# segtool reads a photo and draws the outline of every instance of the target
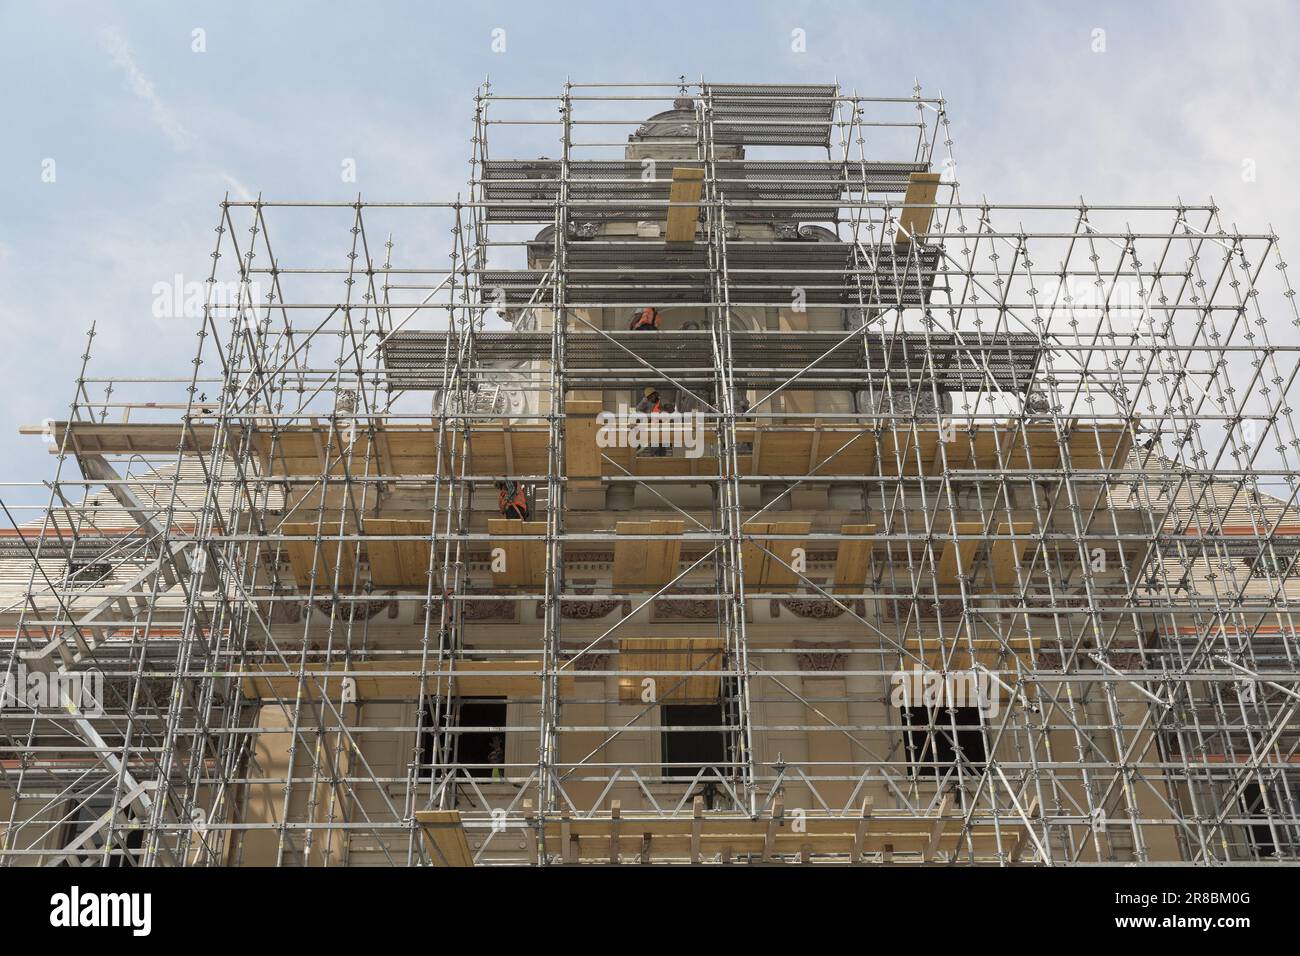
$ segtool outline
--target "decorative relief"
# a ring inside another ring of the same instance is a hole
[[[469,623],[493,622],[498,623],[516,623],[518,619],[517,602],[498,598],[485,597],[455,602],[459,605],[463,621]],[[441,598],[435,598],[426,604],[424,617],[419,623],[438,623],[441,619],[443,602]],[[464,594],[486,594],[490,592],[485,589],[470,588]]]
[[[631,612],[631,602],[619,598],[597,601],[560,600],[560,617],[570,620],[594,620],[604,618],[619,608],[624,615]],[[595,593],[594,582],[584,582],[584,586],[575,586],[571,589],[576,595],[591,595]],[[541,601],[535,603],[535,617],[540,620],[545,617],[545,608]]]
[[[689,600],[656,598],[652,603],[651,616],[653,621],[661,622],[682,621],[716,621],[721,619],[723,612],[722,600],[713,595],[714,591],[708,588],[682,588],[668,593],[677,595],[684,594],[701,594],[700,598]]]
[[[847,651],[824,649],[825,645],[821,645],[814,642],[796,641],[792,643],[796,651],[796,661],[800,670],[818,672],[831,672],[844,670],[846,666],[848,655]]]
[[[396,606],[396,602],[387,597],[365,601],[336,601],[328,599],[310,601],[312,611],[330,617],[354,622],[368,620],[389,609]]]
[[[886,621],[905,621],[914,614],[921,620],[959,620],[964,613],[963,600],[959,597],[934,599],[927,597],[915,600],[906,598],[884,600],[883,616]]]
[[[838,618],[846,613],[846,606],[859,616],[865,616],[865,601],[859,598],[850,600],[837,601],[826,598],[810,596],[805,598],[781,599],[773,599],[770,603],[770,613],[773,618],[779,618],[781,609],[785,608],[797,617],[806,619],[823,620]]]
[[[572,661],[568,668],[576,672],[605,671],[617,669],[617,658],[607,653],[596,653],[602,651],[608,651],[614,648],[614,642],[607,640],[590,648],[585,645],[565,649],[561,652],[567,654],[565,661]]]

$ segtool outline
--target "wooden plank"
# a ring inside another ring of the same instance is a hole
[[[805,816],[802,832],[780,825],[780,812],[752,819],[728,814],[682,814],[670,817],[655,817],[622,810],[619,819],[619,853],[643,853],[649,837],[657,858],[690,861],[693,855],[719,854],[724,861],[738,853],[791,858],[807,853],[839,857],[846,863],[868,852],[902,853],[932,857],[940,850],[951,852],[965,849],[961,815],[951,815],[951,802],[943,815],[935,817],[888,815],[890,811],[873,813],[867,807],[862,814],[839,817]],[[611,853],[610,836],[614,825],[611,817],[565,818],[563,811],[559,820],[547,820],[545,839],[576,848],[567,862],[607,863]],[[977,855],[992,862],[998,851],[998,833],[990,820],[974,820],[967,834]],[[1004,818],[1000,824],[1002,845],[1017,838],[1024,825]]]
[[[636,455],[623,464],[632,474],[646,477],[687,476],[697,475],[716,477],[719,473],[719,459],[715,456],[704,456],[694,459],[673,456],[665,457],[642,455]],[[622,475],[626,473],[607,465],[604,473],[614,475]]]
[[[526,822],[525,831],[525,838],[527,845],[530,865],[539,865],[540,859],[536,830],[537,813],[532,799],[524,799],[523,804],[523,810]]]
[[[148,455],[175,455],[185,439],[184,454],[200,454],[210,452],[216,431],[213,425],[192,423],[189,434],[185,435],[182,423],[144,422],[139,423],[73,422],[69,432],[67,421],[55,421],[48,426],[20,426],[19,433],[25,435],[50,435],[53,440],[47,444],[50,454],[59,454],[67,433],[67,451],[76,449],[88,454],[117,455],[139,454]],[[238,429],[232,429],[231,438],[233,445],[239,445]]]
[[[565,403],[565,449],[567,486],[572,489],[579,490],[600,486],[601,466],[601,450],[597,444],[598,427],[597,416],[602,410],[602,402],[598,400],[590,401],[570,400]]]
[[[504,550],[505,570],[492,572],[494,584],[498,586],[538,586],[543,583],[545,572],[545,542],[540,540],[536,542],[503,540],[499,542],[492,542],[494,550],[499,547]],[[527,535],[541,537],[545,535],[546,523],[515,519],[500,518],[488,520],[488,531],[490,535]]]
[[[1026,536],[1033,531],[1033,522],[1001,522],[998,526],[998,535],[1016,535],[1015,540],[998,540],[993,543],[990,550],[991,574],[993,581],[999,586],[1017,584],[1017,562],[1023,563],[1024,555],[1030,542]],[[1027,567],[1024,572],[1029,573]]]
[[[699,202],[701,197],[704,172],[703,168],[674,167],[669,197],[670,205],[667,216],[666,241],[670,243],[694,243],[700,211]]]
[[[461,661],[452,664],[454,692],[460,696],[527,698],[540,698],[542,687],[540,659],[511,660]],[[554,679],[558,680],[558,691],[561,697],[570,698],[575,696],[576,681],[573,673],[567,670]],[[536,676],[526,672],[537,671]]]
[[[759,544],[766,540],[755,537],[770,531],[771,522],[748,522],[743,525],[742,531],[746,535],[752,536],[741,540],[741,560],[744,584],[748,587],[757,587],[765,577],[768,555]]]
[[[897,245],[905,245],[928,231],[934,212],[932,205],[935,201],[940,181],[940,174],[933,172],[911,172],[904,198],[904,207],[899,214],[899,229],[895,240]]]
[[[641,701],[646,677],[654,681],[654,699],[658,702],[716,701],[720,693],[720,673],[724,646],[718,638],[703,638],[625,638],[620,641],[618,660],[620,700],[628,703]]]
[[[424,810],[415,812],[416,819],[420,826],[432,864],[436,867],[469,867],[475,865],[459,812],[455,810]]]
[[[621,812],[621,800],[612,800],[611,807],[609,842],[609,863],[616,864],[620,862],[620,834]]]
[[[616,540],[614,552],[613,585],[617,588],[636,589],[640,587],[652,587],[657,590],[677,575],[680,564],[681,540],[638,540]],[[620,535],[681,535],[684,529],[683,520],[653,520],[637,522],[617,521],[616,532]]]
[[[692,802],[692,822],[691,839],[690,862],[697,865],[701,862],[700,853],[704,803],[702,795],[695,795]]]
[[[1071,468],[1094,470],[1123,467],[1131,447],[1131,438],[1127,426],[1120,424],[1076,424],[1068,442]]]
[[[561,812],[561,818],[559,828],[559,834],[561,845],[564,862],[570,864],[579,862],[580,853],[576,836],[572,835],[570,813],[568,806],[563,806]]]
[[[365,521],[364,530],[367,535],[411,535],[422,536],[424,540],[402,541],[370,540],[366,544],[373,586],[379,587],[426,587],[432,553],[432,522],[424,520],[370,518]]]
[[[880,438],[880,473],[887,475],[921,475],[931,471],[940,443],[939,426],[935,425],[917,425],[914,435],[910,426],[902,425],[895,430],[886,431]]]
[[[957,585],[959,574],[970,575],[973,567],[974,558],[981,542],[977,538],[955,542],[950,539],[945,542],[936,571],[937,582],[941,585]],[[982,522],[958,522],[955,527],[957,535],[979,535],[984,531]]]
[[[841,540],[838,545],[835,569],[834,586],[834,593],[862,593],[864,587],[872,552],[873,543],[870,539],[856,540]],[[870,536],[876,533],[876,524],[845,524],[840,527],[841,534]]]
[[[770,862],[776,845],[776,837],[778,829],[784,826],[784,799],[783,795],[778,794],[768,817],[764,838],[762,857],[763,862]]]
[[[947,822],[947,815],[953,803],[954,796],[953,790],[949,789],[944,794],[936,817],[932,825],[930,835],[923,856],[925,862],[932,861],[940,845]]]
[[[625,587],[643,582],[645,578],[647,556],[644,541],[630,541],[616,540],[614,548],[614,561],[612,573],[614,587]],[[616,534],[622,535],[650,534],[651,521],[618,521],[616,525]]]
[[[871,474],[875,466],[875,439],[860,428],[836,427],[821,427],[815,432],[794,426],[758,424],[738,435],[738,441],[750,440],[754,448],[753,457],[757,471],[766,474],[788,476],[820,475]],[[883,461],[887,470],[892,464],[893,458]]]
[[[789,565],[794,563],[794,549],[799,548],[807,549],[807,540],[781,540],[763,537],[767,534],[780,535],[793,535],[806,534],[811,528],[810,522],[786,521],[782,522],[751,522],[744,525],[743,531],[753,539],[742,542],[742,561],[745,583],[760,586],[792,586],[799,582],[799,575]]]
[[[850,862],[855,863],[861,862],[865,841],[866,834],[873,808],[873,798],[869,796],[863,799],[860,814],[860,818],[855,828],[853,846],[851,851]]]
[[[339,530],[336,526],[323,528],[321,540],[282,542],[284,552],[289,560],[296,583],[301,589],[311,586],[313,567],[316,574],[315,594],[327,595],[334,586],[336,566],[338,570],[337,580],[340,591],[352,591],[355,567],[354,555],[358,546],[356,542],[332,540],[326,536]],[[315,537],[318,526],[313,522],[290,522],[281,524],[279,531],[286,536]]]

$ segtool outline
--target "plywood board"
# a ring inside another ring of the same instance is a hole
[[[766,535],[793,535],[806,534],[810,529],[810,522],[749,522],[744,525],[743,532],[751,538],[742,542],[742,562],[745,584],[757,586],[790,586],[799,582],[799,576],[789,565],[794,563],[794,549],[801,548],[806,551],[808,541],[795,539],[784,540],[766,537]]]
[[[416,812],[415,817],[420,825],[431,864],[436,867],[470,867],[475,864],[458,810],[424,810]]]
[[[874,436],[860,428],[842,427],[820,427],[814,431],[803,427],[759,424],[737,428],[737,441],[752,444],[756,473],[785,476],[867,474],[874,473],[876,441]]]
[[[546,562],[544,541],[501,540],[491,542],[493,550],[500,548],[504,550],[505,567],[503,571],[493,571],[494,584],[498,586],[540,586],[544,580]],[[546,523],[502,518],[488,520],[489,535],[526,535],[540,537],[545,535]]]
[[[654,477],[677,476],[693,476],[716,477],[719,473],[719,459],[715,456],[703,456],[696,458],[681,456],[658,457],[642,455],[637,455],[634,459],[633,473],[639,476]]]
[[[868,538],[860,540],[841,540],[838,545],[835,568],[834,585],[834,593],[852,593],[861,594],[864,588],[874,542]],[[840,527],[840,534],[870,536],[876,533],[876,524],[845,524]]]
[[[976,537],[969,540],[954,541],[950,539],[944,543],[936,571],[936,579],[940,585],[957,585],[959,574],[971,575],[974,559],[981,542]],[[958,522],[955,527],[956,534],[962,536],[983,534],[984,526],[981,522]]]
[[[724,646],[718,638],[626,638],[620,641],[618,660],[620,701],[635,702],[642,700],[645,678],[655,681],[655,700],[659,702],[710,701],[717,700],[720,694],[720,672]]]
[[[1092,470],[1123,467],[1131,447],[1131,436],[1127,426],[1118,424],[1110,425],[1076,425],[1068,441],[1071,468]]]
[[[993,861],[1000,846],[1004,854],[1025,837],[1025,828],[1018,815],[1004,814],[997,824],[977,816],[967,823],[961,813],[949,812],[929,818],[877,810],[868,817],[801,815],[796,829],[793,814],[774,824],[766,814],[757,818],[708,812],[695,818],[686,811],[675,817],[642,815],[623,811],[616,826],[610,817],[548,819],[544,827],[547,849],[578,861],[609,862],[613,832],[617,825],[618,855],[635,860],[645,848],[652,860],[688,860],[695,851],[707,857],[756,855],[763,854],[770,830],[773,854],[797,857],[805,847],[814,854],[837,856],[846,864],[854,854],[887,852],[917,854],[973,850],[977,857]]]
[[[704,172],[702,168],[678,167],[673,169],[669,198],[671,203],[667,216],[666,239],[668,243],[694,243],[700,211],[699,202],[701,197]]]
[[[598,486],[601,473],[601,449],[597,446],[598,424],[597,417],[602,410],[602,402],[598,400],[590,401],[569,400],[565,404],[565,448],[567,487],[576,490]]]
[[[896,243],[902,245],[912,242],[915,237],[919,237],[928,231],[934,212],[932,205],[935,201],[940,181],[940,174],[933,172],[911,172],[904,198],[904,208],[900,211],[899,220],[900,229],[896,237]]]
[[[657,590],[675,577],[680,567],[681,540],[650,540],[630,538],[616,540],[614,551],[613,583],[616,590],[647,588]],[[683,520],[653,520],[649,521],[619,521],[615,527],[619,536],[645,535],[681,535],[684,528]]]
[[[125,455],[133,454],[174,456],[179,449],[188,455],[211,452],[216,430],[213,425],[192,422],[187,432],[181,423],[144,422],[136,423],[91,422],[87,421],[72,422],[56,421],[46,426],[20,426],[20,434],[49,435],[52,439],[47,446],[50,454],[59,454],[66,440],[66,449],[84,454]],[[238,448],[240,431],[237,427],[231,429],[231,443]]]
[[[1032,532],[1034,525],[1030,522],[1003,522],[998,525],[997,535],[1016,535],[1015,539],[994,540],[990,550],[991,574],[993,580],[998,586],[1013,585],[1017,583],[1017,562],[1023,563],[1025,552],[1031,541],[1026,536]],[[1030,570],[1025,568],[1026,574]]]
[[[316,575],[315,593],[323,595],[331,591],[336,580],[341,591],[353,590],[355,565],[354,554],[359,545],[354,541],[339,541],[327,537],[332,532],[337,534],[337,527],[321,529],[322,537],[316,541],[317,525],[313,522],[290,522],[280,525],[279,532],[287,536],[310,537],[314,540],[281,542],[288,559],[297,585],[304,589],[311,585],[313,568]],[[336,566],[339,573],[335,576]]]
[[[426,587],[431,564],[432,548],[432,522],[423,520],[389,519],[370,518],[365,521],[364,527],[366,535],[404,535],[419,536],[423,540],[397,541],[369,540],[366,544],[373,586],[381,588],[398,587]]]

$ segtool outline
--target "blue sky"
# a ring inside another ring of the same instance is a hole
[[[682,74],[725,81],[838,82],[865,95],[909,95],[914,82],[948,100],[964,200],[1158,202],[1215,198],[1229,223],[1290,238],[1300,233],[1295,117],[1300,114],[1300,15],[1285,3],[1028,4],[836,3],[458,3],[24,3],[0,1],[0,85],[8,92],[0,166],[0,375],[0,483],[50,477],[54,462],[38,439],[18,437],[17,426],[65,415],[89,323],[99,322],[92,373],[184,373],[194,349],[193,326],[152,318],[153,285],[177,273],[206,275],[222,195],[310,199],[450,199],[465,185],[473,90],[489,74],[498,93],[554,95],[565,81],[671,80]],[[356,158],[357,183],[340,182],[343,157]],[[791,51],[793,29],[806,31],[806,53]],[[492,52],[492,30],[505,29],[506,52]],[[204,30],[206,52],[192,51],[194,29]],[[41,179],[48,159],[55,160],[55,182]],[[1256,163],[1253,183],[1241,177],[1247,159]],[[1097,29],[1105,30],[1105,52],[1094,51]],[[12,488],[0,488],[6,502],[24,497]]]

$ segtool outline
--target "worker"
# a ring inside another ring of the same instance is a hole
[[[656,331],[660,330],[661,318],[659,311],[655,308],[646,306],[633,315],[630,327],[631,331]]]
[[[657,415],[663,411],[659,392],[654,387],[645,387],[642,399],[636,407],[636,412],[646,416]],[[633,438],[634,447],[638,448],[638,455],[656,457],[660,455],[660,450],[646,441],[650,430],[643,424],[634,429],[634,433],[637,437]]]
[[[513,481],[497,482],[497,488],[499,492],[499,509],[502,517],[526,520],[530,517],[530,509],[526,493],[522,485]]]
[[[652,453],[658,457],[667,457],[671,455],[671,444],[660,444],[655,446]],[[671,424],[666,424],[672,420],[666,418],[666,422],[659,427],[661,441],[666,440],[671,442]],[[661,406],[661,412],[665,417],[673,415],[676,410],[674,403],[663,402]]]
[[[504,770],[505,756],[503,735],[494,733],[489,739],[488,746],[488,762],[491,766],[491,779],[498,781],[504,779]]]

